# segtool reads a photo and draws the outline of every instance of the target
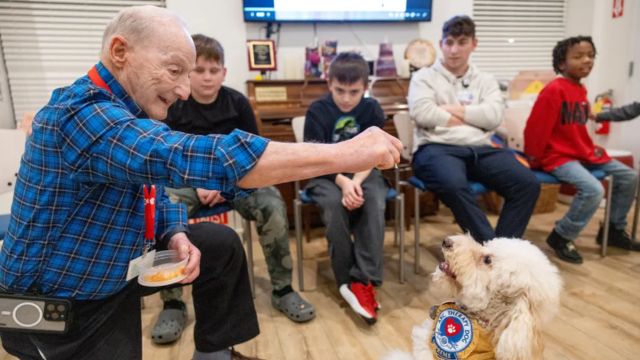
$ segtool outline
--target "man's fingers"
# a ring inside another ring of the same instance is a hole
[[[199,276],[201,255],[199,249],[194,246],[190,246],[187,251],[188,251],[189,260],[183,272],[187,275],[186,278],[181,281],[181,283],[191,283]]]
[[[188,257],[190,253],[190,246],[187,244],[181,244],[177,250],[178,250],[179,257],[180,259],[184,259]]]

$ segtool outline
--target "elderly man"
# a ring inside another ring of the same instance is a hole
[[[226,198],[242,194],[241,188],[250,188],[337,172],[356,172],[375,166],[387,168],[399,160],[400,142],[378,129],[373,129],[349,141],[333,145],[276,143],[238,130],[226,136],[199,136],[170,131],[166,125],[153,119],[165,119],[168,107],[178,98],[186,100],[189,94],[189,74],[195,63],[194,45],[182,21],[165,9],[150,7],[131,7],[119,13],[105,29],[100,63],[71,85],[55,90],[48,104],[36,114],[19,171],[9,228],[0,257],[0,288],[5,292],[73,299],[73,321],[65,335],[2,331],[2,344],[8,352],[21,358],[72,359],[141,359],[140,289],[135,281],[127,282],[126,276],[130,261],[140,256],[144,248],[143,184],[168,185],[179,187],[187,186],[220,190]],[[228,347],[258,335],[257,319],[251,298],[242,248],[230,242],[217,243],[212,227],[186,227],[186,210],[158,195],[156,217],[157,247],[177,250],[183,258],[189,256],[183,284],[192,283],[196,318],[194,359],[222,359],[237,358]]]

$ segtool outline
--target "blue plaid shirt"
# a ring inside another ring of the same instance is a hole
[[[266,148],[268,140],[242,131],[235,131],[226,136],[200,136],[174,132],[161,122],[150,120],[103,65],[99,62],[95,67],[111,92],[97,86],[85,75],[70,86],[55,90],[49,102],[36,116],[33,123],[33,133],[28,139],[18,175],[8,231],[0,255],[0,287],[7,291],[18,293],[36,292],[46,295],[83,300],[104,298],[121,290],[126,284],[126,275],[129,262],[141,254],[144,242],[144,206],[142,184],[198,187],[221,190],[226,197],[235,197],[241,191],[235,185],[255,164]],[[186,210],[182,205],[170,203],[158,185],[156,223],[158,238],[186,228]]]

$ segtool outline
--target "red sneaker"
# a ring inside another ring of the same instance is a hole
[[[379,302],[377,301],[376,296],[376,291],[374,286],[371,286],[371,291],[374,303],[374,307],[376,312],[380,310],[381,308],[381,306]]]
[[[344,283],[340,288],[340,293],[354,311],[364,319],[370,325],[374,324],[377,320],[376,307],[377,303],[375,299],[375,291],[370,283],[366,285],[358,282],[352,282],[348,285]]]

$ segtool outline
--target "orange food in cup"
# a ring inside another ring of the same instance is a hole
[[[149,282],[160,282],[170,280],[179,277],[183,275],[183,271],[185,267],[184,266],[179,268],[170,270],[159,271],[155,273],[151,274],[145,276],[145,280]]]

